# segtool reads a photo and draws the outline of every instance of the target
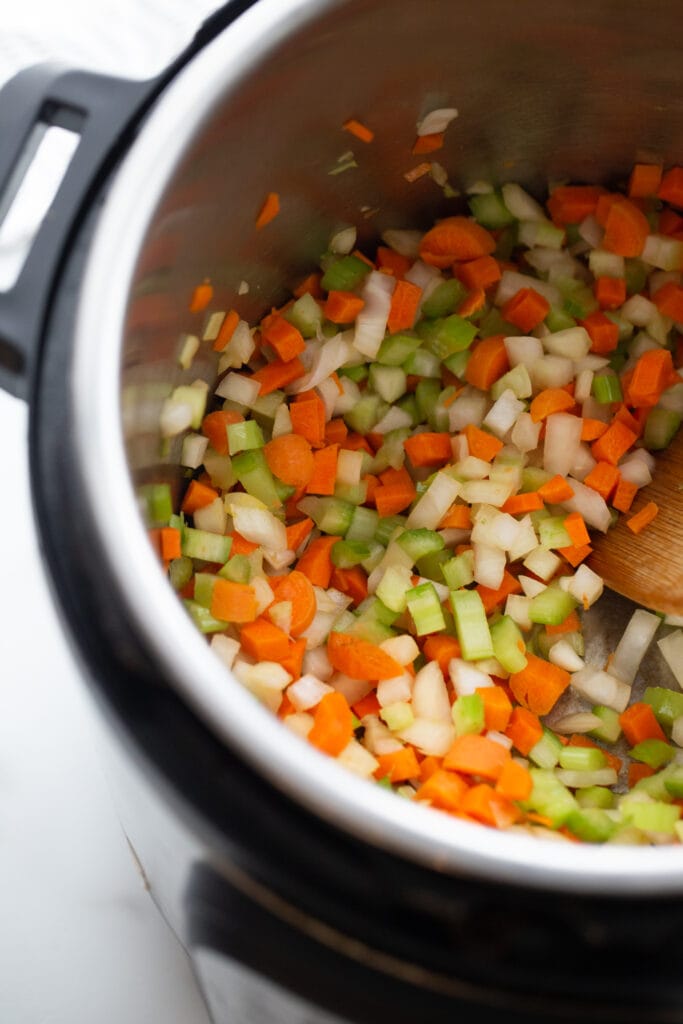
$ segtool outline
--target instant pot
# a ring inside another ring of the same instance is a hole
[[[455,186],[514,179],[540,195],[551,181],[619,181],[637,159],[683,163],[683,72],[678,5],[662,0],[577,0],[573,3],[488,0],[260,0],[230,3],[209,19],[174,65],[154,81],[130,82],[43,66],[22,73],[0,93],[0,215],[7,215],[45,134],[58,127],[71,138],[72,152],[52,203],[0,293],[0,383],[30,402],[30,455],[35,514],[57,605],[117,749],[122,818],[156,901],[189,952],[216,1024],[338,1024],[566,1021],[683,1022],[683,978],[678,947],[683,921],[683,858],[680,847],[598,847],[495,832],[410,803],[356,778],[289,733],[220,665],[172,592],[149,542],[137,495],[146,483],[168,482],[178,497],[183,485],[177,446],[159,444],[161,404],[176,385],[217,374],[210,341],[202,343],[189,371],[177,359],[187,333],[201,336],[202,314],[188,311],[195,285],[210,279],[216,309],[236,308],[246,320],[256,320],[316,263],[333,229],[354,223],[362,247],[388,228],[423,227],[458,207],[428,177],[408,183],[416,121],[437,106],[459,109],[440,158]],[[610,647],[633,608],[611,595],[603,599],[591,643]],[[271,190],[281,195],[281,214],[261,232],[253,226],[259,207]],[[340,126],[355,116],[376,130],[371,146],[351,138]],[[331,175],[350,148],[358,167]]]

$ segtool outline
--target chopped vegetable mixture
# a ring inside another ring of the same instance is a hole
[[[213,311],[207,282],[191,300],[206,318],[203,337],[220,355],[215,409],[203,382],[177,388],[164,405],[161,430],[168,437],[182,436],[182,462],[192,474],[179,514],[172,513],[168,487],[154,484],[147,492],[160,555],[191,616],[231,672],[295,733],[352,771],[407,798],[469,821],[592,842],[657,843],[683,840],[683,692],[652,686],[634,703],[631,690],[641,660],[658,632],[660,652],[683,688],[683,630],[649,611],[637,610],[607,665],[586,663],[581,618],[602,595],[603,581],[590,567],[591,531],[607,531],[621,514],[635,533],[647,527],[659,510],[638,495],[651,478],[655,452],[670,444],[683,415],[683,169],[637,165],[623,193],[592,185],[558,185],[543,207],[517,184],[475,187],[466,214],[446,217],[426,232],[390,230],[373,253],[356,252],[353,227],[336,233],[316,270],[296,288],[290,301],[250,326],[234,311]],[[437,147],[453,110],[418,134],[418,153]],[[278,196],[270,194],[256,224],[262,228],[277,212]],[[200,341],[185,337],[180,362],[188,368]],[[373,134],[357,121],[343,126],[368,143]]]

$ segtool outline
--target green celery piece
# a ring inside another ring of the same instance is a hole
[[[194,528],[186,527],[181,543],[182,554],[190,558],[195,558],[199,560],[223,564],[228,560],[233,538]]]
[[[371,387],[385,402],[392,403],[396,401],[405,393],[407,384],[406,372],[399,366],[386,366],[375,363],[370,366],[369,375],[369,382]]]
[[[440,583],[444,582],[443,578],[442,567],[450,558],[450,552],[444,549],[431,552],[417,559],[415,564],[420,576],[433,580]]]
[[[362,480],[357,484],[335,483],[334,496],[345,501],[357,506],[361,505],[366,501],[367,495],[367,481]]]
[[[454,353],[469,348],[477,333],[477,328],[466,319],[455,314],[433,320],[423,320],[418,322],[416,329],[418,336],[422,338],[426,346],[438,359],[443,360]]]
[[[609,809],[615,806],[615,796],[610,789],[604,786],[592,786],[581,789],[576,792],[577,803],[583,808],[594,808]]]
[[[645,447],[650,450],[661,450],[667,448],[681,425],[681,416],[674,411],[662,408],[655,408],[648,414],[645,424],[643,439]]]
[[[150,527],[167,525],[173,513],[173,505],[170,486],[166,483],[158,483],[141,486],[139,493],[145,503],[147,523]]]
[[[352,380],[356,383],[360,383],[368,378],[368,367],[364,364],[360,364],[355,366],[340,368],[338,372],[340,376],[345,376]]]
[[[442,536],[435,531],[424,528],[406,530],[398,539],[398,545],[412,558],[413,563],[426,555],[439,551],[444,548],[444,541]]]
[[[520,399],[525,399],[530,397],[533,389],[527,368],[520,363],[502,376],[491,386],[490,395],[494,401],[501,397],[504,391],[508,390],[512,390],[516,397]]]
[[[605,767],[607,763],[606,755],[601,749],[594,747],[580,747],[568,745],[563,747],[559,755],[559,764],[561,768],[574,771],[594,771]]]
[[[642,698],[644,702],[650,704],[659,723],[666,728],[671,729],[675,720],[683,714],[683,693],[662,687],[647,687]]]
[[[563,299],[563,308],[565,312],[579,320],[584,319],[598,308],[598,303],[590,287],[577,279],[561,277],[554,282],[559,289]]]
[[[442,571],[444,579],[450,590],[456,591],[471,584],[474,580],[474,552],[470,549],[452,558],[442,566]]]
[[[412,588],[407,592],[406,597],[407,606],[413,620],[417,635],[421,636],[440,631],[444,629],[446,625],[437,593],[431,581]]]
[[[559,548],[571,546],[572,541],[564,526],[564,522],[565,516],[549,516],[542,519],[539,525],[539,541],[542,546],[548,549]]]
[[[465,373],[468,362],[471,354],[469,350],[462,350],[464,351],[454,353],[443,360],[443,365],[458,378],[463,378]]]
[[[407,374],[417,376],[424,378],[441,378],[441,360],[432,352],[424,348],[419,348],[409,355],[402,365]]]
[[[675,832],[675,826],[680,818],[681,807],[674,805],[654,801],[650,802],[630,802],[622,801],[621,805],[625,819],[632,823],[635,827],[647,832],[652,832],[668,834]]]
[[[355,506],[350,503],[334,497],[322,497],[318,498],[308,498],[301,502],[299,508],[313,519],[317,527],[324,533],[334,536],[345,536],[353,517]]]
[[[485,721],[484,703],[480,693],[476,693],[459,696],[452,705],[451,713],[457,736],[468,734],[480,734],[484,731]]]
[[[362,561],[361,565],[368,575],[380,564],[385,554],[386,550],[384,546],[373,540],[369,540],[368,545],[371,553]]]
[[[428,422],[432,430],[436,432],[448,432],[449,428],[449,414],[448,409],[456,390],[454,386],[450,385],[440,391],[436,404],[428,413]]]
[[[366,508],[362,506],[357,506],[354,510],[349,527],[346,534],[346,540],[369,542],[374,539],[379,520],[379,516],[375,509]]]
[[[613,709],[608,707],[599,705],[592,708],[592,713],[601,719],[601,725],[590,731],[590,736],[608,743],[615,743],[619,738],[621,734],[621,726],[619,720],[619,713]]]
[[[385,626],[391,626],[396,620],[399,614],[388,607],[375,595],[365,599],[357,609],[357,617],[372,619]]]
[[[530,772],[533,783],[533,790],[527,803],[532,809],[549,818],[555,828],[561,827],[567,819],[578,807],[576,800],[569,790],[556,778],[552,771],[539,768],[531,768]]]
[[[683,799],[683,765],[676,764],[672,764],[668,770],[664,783],[666,791],[675,799]]]
[[[422,421],[427,420],[431,411],[435,408],[442,390],[440,382],[431,378],[427,378],[420,381],[417,385],[415,392],[415,396],[418,412]]]
[[[596,373],[593,379],[591,391],[594,398],[601,404],[609,404],[622,401],[623,397],[620,381],[618,377],[612,374],[604,373]]]
[[[204,607],[210,610],[214,587],[217,578],[215,574],[209,573],[197,572],[195,574],[194,601]]]
[[[251,576],[251,564],[248,556],[244,555],[233,555],[219,571],[218,575],[231,581],[237,583],[249,583]]]
[[[282,504],[274,479],[262,448],[254,448],[247,451],[241,452],[232,459],[232,468],[236,478],[242,485],[245,491],[265,504],[268,508],[273,509],[279,508]]]
[[[626,289],[628,295],[638,294],[644,290],[646,286],[648,278],[652,268],[644,263],[640,259],[632,258],[625,259],[625,271]]]
[[[400,528],[405,529],[406,516],[398,515],[381,518],[379,519],[375,533],[374,539],[385,547],[388,545],[394,532]]]
[[[511,336],[517,336],[523,333],[520,329],[506,321],[503,317],[498,308],[494,307],[488,311],[480,323],[480,336],[484,338],[496,335]]]
[[[195,625],[201,632],[205,634],[225,631],[227,625],[224,621],[216,619],[211,615],[209,610],[196,602],[192,600],[187,599],[183,602]]]
[[[274,487],[281,502],[286,502],[292,495],[296,493],[296,487],[282,483],[277,477],[273,477]]]
[[[396,635],[395,631],[390,627],[385,625],[376,619],[368,617],[357,619],[353,626],[349,628],[345,628],[343,632],[349,632],[361,639],[373,644],[379,645],[384,641]],[[338,628],[335,624],[335,632]]]
[[[312,338],[316,336],[317,330],[323,322],[323,313],[319,304],[310,293],[303,293],[283,315],[286,320],[300,331],[304,338]]]
[[[454,312],[467,296],[467,288],[456,278],[451,278],[441,282],[422,305],[422,314],[431,319],[443,317]]]
[[[240,422],[228,424],[227,428],[229,451],[231,457],[243,451],[260,448],[264,446],[264,439],[260,426],[253,420],[245,420]]]
[[[388,405],[376,394],[365,392],[353,408],[344,414],[344,420],[351,429],[363,435],[369,434],[388,409]]]
[[[286,397],[283,391],[276,390],[264,396],[260,396],[254,401],[251,412],[254,419],[263,427],[268,431],[272,431],[273,422],[276,414]]]
[[[411,417],[411,426],[414,427],[418,425],[420,421],[420,417],[416,400],[414,394],[406,394],[396,403],[397,407],[406,412]]]
[[[580,807],[570,813],[565,822],[566,828],[580,839],[586,842],[602,843],[606,841],[613,835],[617,828],[617,824],[606,811],[598,807]]]
[[[523,494],[538,490],[544,483],[551,479],[551,475],[546,471],[538,467],[527,466],[522,469],[522,481],[520,490]]]
[[[525,653],[526,648],[521,631],[515,622],[508,615],[504,615],[489,627],[495,657],[507,672],[513,673],[518,672],[525,668],[527,664],[527,659]]]
[[[474,217],[483,227],[491,229],[500,229],[512,224],[515,219],[506,206],[501,193],[497,191],[471,196],[467,202]]]
[[[564,309],[560,307],[552,307],[545,319],[545,323],[549,330],[554,333],[577,325],[577,320]]]
[[[393,430],[384,435],[384,442],[376,454],[372,462],[371,471],[375,474],[379,474],[389,467],[399,469],[403,466],[405,459],[404,441],[412,434],[409,427],[401,427]]]
[[[670,744],[658,739],[647,739],[637,744],[629,751],[631,758],[646,764],[656,770],[663,767],[672,760],[675,755],[675,750]]]
[[[480,660],[493,657],[493,645],[484,607],[479,593],[475,590],[459,590],[450,592],[450,598],[458,640],[461,646],[462,658],[466,660]]]
[[[506,262],[512,260],[514,251],[518,244],[518,238],[517,221],[501,230],[496,240],[496,247],[494,254],[498,260]]]
[[[361,563],[370,553],[370,548],[368,544],[361,541],[345,540],[336,542],[332,547],[330,551],[330,557],[332,562],[337,568],[346,569],[351,568]]]
[[[529,618],[531,622],[547,625],[560,625],[577,606],[575,598],[560,588],[559,584],[553,583],[532,599],[529,605]]]
[[[193,573],[193,566],[192,559],[186,556],[182,556],[174,559],[170,562],[168,571],[169,579],[174,590],[180,590],[189,583]]]
[[[392,611],[398,614],[402,613],[407,608],[407,594],[413,587],[411,571],[404,566],[394,565],[387,568],[376,590],[377,597]]]
[[[564,749],[562,744],[556,735],[548,728],[544,726],[543,735],[531,749],[529,752],[529,759],[535,763],[540,768],[548,770],[554,768],[559,762],[560,753]]]
[[[382,341],[376,357],[378,363],[385,366],[401,366],[421,346],[421,339],[402,332],[387,337]]]
[[[359,258],[353,255],[345,255],[331,263],[326,269],[321,281],[321,287],[327,291],[337,290],[346,291],[352,291],[361,284],[371,269],[369,265]]]

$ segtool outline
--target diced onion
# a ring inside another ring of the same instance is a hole
[[[287,688],[287,695],[290,701],[297,711],[305,711],[317,705],[325,694],[333,692],[333,688],[313,675],[308,674],[302,676]]]
[[[581,418],[567,413],[555,413],[546,418],[546,430],[543,453],[543,460],[544,468],[552,475],[558,474],[565,476],[569,473],[577,457],[581,442],[582,422]]]
[[[394,250],[401,255],[411,259],[416,259],[419,254],[419,247],[424,233],[417,230],[405,229],[387,229],[382,234],[382,239],[388,247]]]
[[[612,708],[620,713],[624,711],[628,705],[631,693],[631,687],[626,683],[612,675],[591,665],[587,666],[571,675],[571,684],[573,689],[591,703],[603,705]]]
[[[365,304],[356,319],[353,343],[356,350],[370,359],[375,358],[384,337],[391,304],[391,298],[396,282],[392,276],[373,271],[367,277],[362,293]]]
[[[630,684],[634,681],[641,662],[647,651],[661,623],[661,619],[656,615],[643,609],[637,609],[631,617],[615,651],[610,664],[610,671],[621,680]]]
[[[354,248],[356,244],[357,230],[354,226],[344,228],[337,232],[330,238],[329,247],[330,251],[337,254],[344,255],[350,253]]]
[[[458,110],[455,108],[439,108],[428,113],[417,125],[417,134],[420,136],[444,132],[448,126],[454,119],[458,117]]]
[[[658,646],[664,658],[672,672],[679,686],[683,689],[683,630],[678,629],[658,641]]]

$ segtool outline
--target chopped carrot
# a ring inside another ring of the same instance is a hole
[[[543,735],[543,727],[539,719],[538,715],[524,707],[519,706],[513,708],[509,724],[505,731],[507,736],[512,740],[514,746],[525,758]]]
[[[209,304],[213,298],[214,290],[208,279],[195,287],[190,301],[189,308],[189,312],[202,312]]]
[[[632,761],[628,767],[628,786],[630,790],[642,779],[650,777],[655,774],[655,770],[647,764]]]
[[[172,527],[162,527],[159,534],[160,544],[160,552],[162,560],[169,561],[176,558],[180,558],[182,553],[181,548],[181,534],[179,529]]]
[[[248,555],[254,552],[259,545],[253,542],[249,541],[236,531],[235,531],[230,535],[232,542],[230,552],[232,556],[237,555]]]
[[[331,632],[327,642],[327,653],[333,667],[354,679],[379,681],[403,674],[403,667],[379,646],[363,640],[352,634]]]
[[[286,485],[298,488],[305,488],[311,479],[315,467],[313,454],[309,440],[299,433],[283,434],[264,445],[264,452],[268,465],[272,473]]]
[[[420,776],[420,767],[413,748],[407,746],[388,754],[377,755],[378,767],[374,774],[376,779],[388,778],[392,784],[409,780]]]
[[[439,523],[437,529],[469,529],[471,526],[471,510],[470,506],[464,503],[454,503]]]
[[[284,631],[265,618],[259,618],[254,621],[244,625],[240,632],[240,639],[243,650],[257,661],[264,661],[279,662],[289,654],[289,638]]]
[[[561,474],[557,474],[539,487],[538,493],[545,503],[553,505],[567,501],[574,496],[574,491],[566,479]]]
[[[436,151],[442,148],[445,136],[445,132],[438,132],[415,137],[416,139],[411,151],[413,155],[425,154]]]
[[[599,311],[595,311],[579,322],[587,330],[591,340],[591,352],[600,355],[608,354],[616,349],[619,341],[619,326]]]
[[[657,192],[657,196],[677,207],[683,208],[683,167],[677,166],[671,168],[663,174],[661,183]]]
[[[339,444],[333,444],[313,452],[313,471],[305,490],[308,494],[323,495],[333,495],[335,489],[339,448]]]
[[[615,466],[637,440],[638,435],[618,421],[613,421],[606,431],[591,446],[591,451],[594,458],[599,462],[606,462]]]
[[[336,758],[343,751],[353,738],[353,715],[346,699],[341,693],[335,691],[325,694],[314,710],[314,723],[307,737],[310,743],[321,751]]]
[[[618,421],[638,435],[642,432],[642,426],[638,419],[631,413],[626,405],[622,403],[613,417],[613,421]]]
[[[417,468],[425,466],[430,467],[440,466],[450,461],[452,457],[450,434],[442,433],[425,432],[419,434],[415,434],[404,441],[404,448],[413,466]]]
[[[488,779],[496,780],[499,776],[505,763],[510,759],[509,751],[500,744],[483,736],[472,734],[465,734],[456,738],[453,744],[445,756],[443,762],[445,770],[451,770]]]
[[[553,190],[547,204],[553,222],[558,225],[577,224],[595,212],[598,201],[604,190],[598,186],[560,186]]]
[[[322,536],[310,542],[298,562],[297,566],[298,570],[306,575],[313,586],[325,588],[329,587],[333,566],[330,556],[331,547],[342,538],[335,536]]]
[[[555,387],[542,390],[532,401],[529,410],[534,423],[544,421],[548,416],[561,412],[565,412],[574,407],[575,403],[573,396],[568,394],[564,389]]]
[[[487,289],[500,280],[502,273],[498,262],[492,255],[485,255],[476,259],[458,264],[454,268],[456,276],[470,289]]]
[[[421,760],[419,766],[420,772],[419,777],[422,782],[426,782],[434,773],[442,768],[442,759],[433,755],[428,755]]]
[[[649,224],[644,214],[632,201],[621,197],[611,204],[605,223],[605,231],[602,242],[602,247],[608,251],[627,257],[636,257],[641,255],[650,230]]]
[[[476,288],[469,292],[469,293],[457,309],[457,313],[462,317],[470,317],[484,307],[486,300],[486,296],[484,290],[480,288]]]
[[[368,597],[367,575],[360,566],[355,566],[348,569],[334,568],[330,582],[332,587],[352,598],[353,606],[356,607]]]
[[[486,730],[505,732],[508,726],[513,707],[506,691],[502,686],[495,685],[477,688],[476,692],[480,695],[484,706],[485,726]]]
[[[335,418],[326,423],[325,430],[325,435],[324,439],[326,444],[338,443],[342,446],[348,434],[348,428],[342,418]]]
[[[297,552],[298,550],[310,534],[313,528],[314,524],[312,519],[307,517],[299,521],[292,523],[286,526],[287,549],[292,551]]]
[[[605,501],[609,501],[611,497],[614,493],[619,483],[621,475],[617,467],[610,463],[603,461],[599,461],[587,475],[584,479],[584,484],[592,489],[602,496]]]
[[[314,447],[320,447],[324,444],[325,426],[325,404],[316,392],[310,391],[298,395],[295,401],[290,406],[290,414],[293,432],[302,436]]]
[[[381,709],[377,696],[376,691],[373,689],[364,697],[353,705],[353,710],[359,720],[368,715],[378,715]]]
[[[502,335],[495,335],[477,342],[472,348],[464,373],[464,379],[471,385],[487,392],[495,381],[499,379],[509,368],[509,360]]]
[[[443,269],[458,261],[469,261],[492,253],[496,246],[495,240],[489,232],[474,221],[462,216],[448,217],[439,222],[423,236],[419,248],[420,255],[424,262]]]
[[[320,283],[323,275],[319,272],[315,272],[306,276],[293,290],[293,295],[298,298],[305,294],[309,294],[316,299],[321,298],[323,293]]]
[[[649,164],[635,164],[630,175],[628,186],[628,194],[630,198],[647,198],[652,196],[656,196],[662,180],[663,169],[661,165]]]
[[[505,569],[502,582],[499,588],[493,589],[478,583],[476,589],[482,601],[487,615],[489,615],[497,606],[502,604],[510,594],[517,594],[521,592],[522,588],[517,578],[512,575],[508,570]]]
[[[584,734],[572,734],[568,739],[568,745],[574,747],[598,749],[603,753],[607,761],[608,766],[618,772],[620,770],[622,763],[621,759],[604,748]]]
[[[624,514],[629,511],[638,490],[638,486],[620,476],[612,501],[613,507]]]
[[[472,424],[468,424],[463,431],[468,443],[469,454],[486,462],[491,462],[501,449],[504,447],[503,442],[493,435],[488,433]]]
[[[577,512],[573,512],[564,518],[563,524],[572,541],[573,545],[579,547],[590,543],[590,537],[583,516]]]
[[[299,355],[305,350],[306,344],[300,331],[281,316],[276,316],[270,320],[269,324],[262,332],[263,341],[275,350],[278,356],[283,362],[287,362]]]
[[[500,796],[512,801],[524,801],[528,799],[533,789],[533,781],[528,769],[511,758],[506,762],[496,783],[495,790]]]
[[[280,212],[280,198],[278,193],[274,192],[269,192],[257,216],[255,224],[257,229],[261,229],[271,222]]]
[[[361,122],[353,118],[351,118],[343,123],[342,128],[346,131],[353,135],[361,141],[368,143],[372,142],[374,138],[374,132]]]
[[[642,354],[635,365],[626,393],[627,401],[629,405],[635,408],[646,408],[656,405],[663,391],[672,377],[674,371],[672,355],[668,349],[650,349]]]
[[[211,445],[218,454],[227,455],[229,451],[227,429],[228,425],[244,421],[244,417],[235,410],[218,410],[206,415],[202,421],[201,428],[203,434],[208,438]]]
[[[252,587],[246,584],[236,583],[217,576],[213,587],[210,610],[212,616],[223,621],[237,623],[248,623],[254,621],[257,616],[257,602],[255,593]]]
[[[375,454],[367,439],[359,433],[354,432],[347,435],[341,447],[347,450],[366,450],[370,456]]]
[[[422,802],[428,802],[433,807],[446,811],[457,811],[460,807],[462,800],[468,789],[467,783],[456,773],[439,768],[432,772],[418,789],[415,795],[415,800]]]
[[[533,511],[544,509],[544,501],[540,494],[537,492],[526,492],[511,496],[501,507],[501,512],[513,515],[524,514]]]
[[[233,308],[225,315],[213,344],[213,351],[223,351],[231,339],[240,320],[238,313]]]
[[[657,505],[654,501],[650,501],[635,515],[626,520],[626,525],[633,533],[638,534],[650,524],[658,514],[659,509]]]
[[[304,632],[310,625],[315,615],[317,608],[315,593],[312,584],[306,575],[299,570],[295,569],[284,576],[271,579],[271,585],[274,591],[276,602],[291,602],[292,608],[292,613],[290,625],[290,634],[295,637]]]
[[[382,483],[376,489],[374,493],[375,504],[379,515],[383,518],[400,513],[408,507],[415,499],[417,492],[412,480],[408,482],[400,481],[386,484]]]
[[[331,290],[328,294],[327,299],[323,307],[324,314],[327,319],[338,324],[349,324],[353,322],[366,303],[363,299],[351,292]]]
[[[584,417],[582,421],[581,441],[590,441],[597,440],[607,430],[608,424],[601,420]]]
[[[548,636],[561,635],[570,632],[579,632],[581,628],[580,620],[577,612],[574,609],[560,624],[554,625],[546,625],[545,629]]]
[[[656,718],[651,706],[643,702],[636,702],[626,709],[619,717],[619,722],[625,737],[631,747],[643,741],[650,739],[666,740],[666,737]]]
[[[590,555],[593,550],[592,545],[586,545],[557,548],[558,553],[564,557],[571,566],[576,567]]]
[[[202,508],[210,504],[219,497],[219,493],[211,487],[196,480],[191,480],[183,500],[181,507],[183,512],[190,515]]]
[[[376,491],[379,486],[379,480],[374,474],[366,474],[361,478],[366,487],[366,499],[364,503],[365,505],[376,506]]]
[[[602,309],[614,310],[619,308],[625,302],[627,293],[626,286],[626,282],[624,278],[618,278],[602,276],[596,279],[594,287],[594,291],[595,297]]]
[[[521,813],[513,803],[498,793],[489,785],[484,782],[470,788],[465,795],[461,803],[461,810],[475,820],[487,825],[501,829],[507,828],[520,819]]]
[[[570,674],[565,670],[527,651],[527,666],[520,671],[511,675],[508,682],[515,698],[522,706],[540,715],[548,714],[570,683]]]
[[[501,314],[505,320],[527,333],[539,325],[545,318],[550,310],[550,305],[545,297],[532,288],[522,288],[503,304],[501,308]]]
[[[267,395],[291,383],[305,374],[306,370],[297,356],[296,357],[290,361],[284,362],[278,360],[270,363],[253,373],[251,379],[260,383],[259,397]]]
[[[403,330],[409,330],[414,326],[422,293],[422,289],[408,280],[398,280],[391,297],[391,302],[387,325],[389,332],[393,334]]]
[[[422,162],[404,173],[403,177],[410,183],[412,183],[422,177],[431,172],[431,163],[427,162]]]
[[[412,264],[411,260],[407,257],[386,246],[379,246],[376,254],[378,267],[386,272],[391,274],[398,279],[401,279],[410,268]]]
[[[436,661],[445,676],[448,672],[448,666],[451,660],[461,656],[461,650],[460,645],[456,638],[443,634],[433,634],[427,637],[423,646],[423,655],[429,660]]]

